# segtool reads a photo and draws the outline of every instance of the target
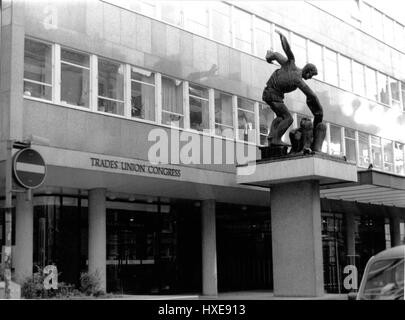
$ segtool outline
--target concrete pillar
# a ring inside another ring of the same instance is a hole
[[[89,210],[88,224],[89,222],[88,243],[88,269],[90,273],[97,273],[101,283],[101,289],[106,291],[106,197],[105,189],[100,188],[98,189],[89,190],[89,202],[88,206]]]
[[[355,257],[356,253],[355,248],[355,220],[353,211],[346,211],[345,216],[346,233],[347,251],[348,260],[347,263],[351,265],[355,265]]]
[[[15,278],[18,283],[22,283],[24,279],[32,275],[33,267],[33,219],[34,221],[33,212],[33,202],[26,200],[26,193],[17,193],[16,200],[16,233],[15,238],[16,240],[13,260],[13,264],[15,269]]]
[[[321,219],[319,185],[319,181],[311,180],[274,185],[271,189],[271,213],[274,291],[274,296],[303,296],[310,297],[323,296],[324,292],[321,228]]]
[[[391,245],[392,247],[396,246],[401,245],[400,226],[400,216],[397,214],[399,213],[393,212],[390,218],[390,227],[391,241]]]
[[[217,266],[216,243],[216,219],[215,200],[203,200],[201,207],[202,231],[202,291],[203,295],[214,296],[218,295],[217,282]]]

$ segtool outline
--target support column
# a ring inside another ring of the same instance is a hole
[[[274,292],[274,296],[305,296],[310,297],[323,296],[324,292],[322,250],[319,182],[315,180],[278,184],[271,188],[271,214]]]
[[[88,220],[89,224],[88,241],[88,269],[90,273],[98,274],[101,284],[101,290],[106,291],[106,197],[105,189],[100,188],[98,189],[89,190],[89,216]]]
[[[400,218],[397,212],[393,212],[390,218],[390,227],[391,241],[391,245],[392,247],[401,245],[400,228]]]
[[[203,200],[201,207],[202,231],[202,291],[203,295],[214,296],[218,295],[217,282],[217,266],[216,243],[216,219],[215,200]]]
[[[355,256],[356,255],[355,248],[355,222],[354,213],[351,211],[346,211],[345,217],[346,231],[347,252],[347,256],[348,258],[347,263],[351,265],[356,265]]]
[[[15,277],[17,282],[21,284],[27,277],[32,276],[33,270],[33,204],[32,200],[28,201],[27,202],[25,193],[17,193],[16,198],[16,233],[15,238],[16,240],[13,260],[13,264],[15,269]]]

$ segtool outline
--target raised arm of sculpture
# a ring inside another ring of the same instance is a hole
[[[292,52],[289,44],[286,37],[279,31],[277,29],[276,32],[277,33],[280,35],[280,39],[282,46],[283,49],[288,59],[288,60],[295,61],[295,58]]]

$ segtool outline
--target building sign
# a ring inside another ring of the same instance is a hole
[[[160,175],[176,177],[181,177],[181,170],[152,165],[141,164],[133,162],[105,159],[90,157],[92,167],[97,167],[115,170],[120,171],[127,171],[136,172],[155,175]]]

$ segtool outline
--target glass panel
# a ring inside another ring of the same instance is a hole
[[[171,24],[178,26],[182,26],[182,18],[181,5],[181,1],[161,1],[161,16],[162,20]]]
[[[190,31],[197,34],[204,36],[208,36],[208,10],[206,2],[197,1],[189,2],[185,1],[183,4],[184,16],[186,20],[186,28]]]
[[[356,162],[356,147],[355,134],[355,130],[345,128],[345,141],[346,157],[348,161],[352,162]]]
[[[202,131],[205,129],[209,129],[209,110],[208,101],[197,98],[190,96],[189,104],[190,106],[190,128],[195,130]]]
[[[375,168],[382,168],[382,156],[381,139],[380,137],[372,136],[371,137],[371,145],[372,159],[372,163]]]
[[[353,88],[354,92],[360,95],[365,95],[365,89],[364,70],[364,66],[361,64],[354,61],[352,61],[353,73]]]
[[[89,108],[89,88],[90,84],[89,75],[89,70],[74,66],[61,63],[61,102],[84,107]]]
[[[162,123],[173,127],[177,127],[182,128],[184,124],[184,122],[183,115],[180,115],[165,111],[163,112],[162,113]]]
[[[378,87],[377,88],[379,96],[379,102],[389,105],[388,84],[388,77],[385,75],[378,72],[377,73],[377,83]]]
[[[162,109],[170,112],[179,114],[183,116],[183,88],[182,81],[164,77],[162,77]]]
[[[189,87],[189,94],[194,96],[199,97],[206,99],[208,99],[208,89],[203,87],[198,86],[194,84],[190,84]]]
[[[143,84],[138,82],[132,81],[131,86],[131,117],[133,117],[155,121],[155,90],[154,86]]]
[[[387,171],[393,172],[394,170],[394,160],[393,147],[393,143],[392,141],[383,139],[382,141],[384,153],[384,170]]]
[[[98,111],[110,113],[124,116],[124,103],[116,101],[108,100],[98,97]]]
[[[385,15],[383,20],[384,36],[384,41],[390,44],[393,44],[394,34],[394,21],[390,18],[386,16]]]
[[[51,100],[52,100],[52,87],[39,84],[27,81],[24,81],[24,85],[23,92],[25,96],[33,97],[42,99]]]
[[[403,82],[401,82],[401,89],[402,105],[402,110],[405,111],[405,83]]]
[[[24,56],[24,78],[27,79],[42,83],[52,84],[52,49],[51,45],[34,41],[29,39],[25,39]],[[31,82],[24,82],[24,95],[51,100],[52,98],[52,87],[33,83]]]
[[[359,132],[358,134],[359,138],[359,166],[366,167],[368,167],[370,163],[369,146],[369,138],[368,134],[363,133]]]
[[[341,127],[330,125],[330,147],[331,155],[341,155],[341,131]]]
[[[348,91],[352,91],[351,67],[351,63],[349,58],[342,56],[340,56],[339,65],[340,86],[340,87]]]
[[[237,104],[239,109],[242,109],[254,112],[254,102],[240,97],[238,97],[237,100]]]
[[[296,63],[297,66],[301,68],[305,65],[307,61],[306,52],[306,39],[293,33],[292,32],[291,39],[291,45],[292,51],[294,55]]]
[[[233,127],[233,117],[232,100],[232,96],[221,92],[215,91],[215,121],[216,123],[225,125]]]
[[[123,65],[118,63],[102,59],[99,59],[98,64],[98,92],[99,96],[106,97],[111,99],[123,101],[124,99],[124,84]]]
[[[380,12],[376,10],[372,10],[372,18],[373,24],[372,22],[373,31],[374,35],[379,38],[382,39],[383,37],[383,16]]]
[[[267,136],[270,132],[271,124],[274,118],[274,113],[271,109],[270,106],[263,104],[259,103],[259,115],[260,129],[260,133],[265,135]]]
[[[154,79],[154,75],[152,72],[134,67],[131,67],[131,79],[134,80],[140,81],[154,85],[155,81]]]
[[[308,47],[308,61],[311,63],[315,64],[318,70],[318,75],[313,78],[323,80],[323,64],[322,51],[322,47],[319,45],[310,41]]]
[[[404,174],[404,145],[398,142],[394,142],[394,149],[395,173],[400,174]]]
[[[376,76],[376,71],[367,67],[365,67],[366,85],[367,97],[370,99],[377,101],[377,95]]]
[[[256,55],[262,58],[265,58],[267,51],[271,49],[271,40],[270,27],[270,23],[266,21],[259,18],[256,18],[255,25],[256,29],[255,30],[256,54]]]
[[[210,4],[212,8],[212,35],[213,39],[217,41],[222,42],[229,45],[231,38],[230,15],[230,6],[226,4],[218,2],[211,2]]]
[[[254,113],[241,110],[238,110],[238,129],[239,127],[238,134],[239,140],[246,141],[254,142],[256,141],[255,132],[255,117]]]
[[[251,19],[251,15],[241,10],[235,8],[233,17],[234,21],[235,43],[236,48],[246,52],[251,52],[252,36]]]
[[[388,78],[390,83],[391,93],[391,103],[392,107],[396,107],[394,108],[400,109],[400,96],[399,81],[396,80],[391,78]]]
[[[216,124],[215,127],[215,133],[216,135],[226,137],[232,139],[234,138],[234,132],[233,128],[232,128],[218,124]]]
[[[75,64],[86,67],[90,67],[90,58],[88,54],[85,54],[63,48],[61,48],[61,60],[67,62]]]
[[[337,85],[338,81],[337,64],[337,57],[336,52],[330,50],[326,48],[324,49],[325,57],[324,61],[325,63],[325,81],[329,82],[330,84]]]

